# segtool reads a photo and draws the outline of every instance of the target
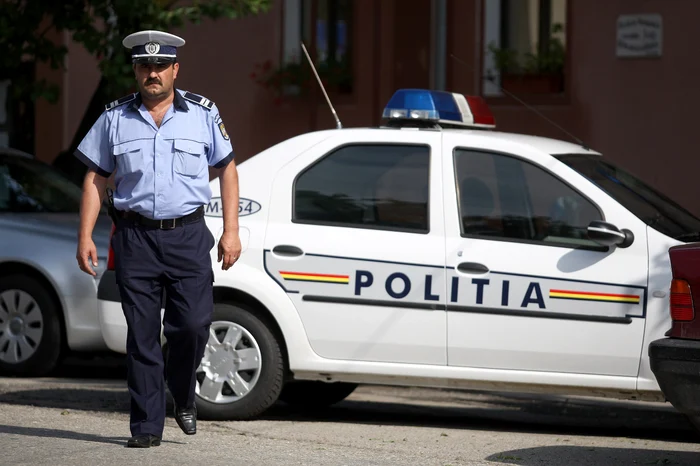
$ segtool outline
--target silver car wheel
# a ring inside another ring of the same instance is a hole
[[[27,360],[35,353],[41,341],[44,325],[41,309],[33,297],[25,291],[13,289],[3,291],[0,295],[0,361],[9,364],[17,364]]]
[[[240,325],[227,321],[215,321],[210,328],[209,337],[201,363],[197,370],[197,377],[196,394],[205,400],[213,403],[222,404],[236,402],[250,393],[256,384],[260,375],[262,367],[262,356],[258,343],[249,331]]]

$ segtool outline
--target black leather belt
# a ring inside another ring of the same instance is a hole
[[[133,211],[117,211],[118,216],[124,219],[143,226],[166,230],[173,229],[188,223],[192,223],[200,219],[204,216],[204,207],[201,206],[193,212],[183,217],[168,219],[151,219]]]

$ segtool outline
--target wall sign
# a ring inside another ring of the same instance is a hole
[[[661,14],[635,14],[633,15],[619,15],[617,22],[617,56],[626,58],[633,57],[660,57],[662,54],[662,46],[663,26]]]

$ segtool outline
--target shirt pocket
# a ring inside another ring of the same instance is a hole
[[[195,176],[199,175],[202,169],[202,165],[204,150],[204,144],[196,141],[179,139],[174,139],[174,155],[173,168],[176,173],[187,176]]]
[[[134,173],[142,173],[144,168],[142,148],[141,148],[140,144],[132,142],[133,143],[124,143],[114,146],[113,151],[117,169],[120,174],[126,175]]]

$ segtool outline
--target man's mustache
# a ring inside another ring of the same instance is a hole
[[[158,84],[162,84],[159,79],[148,79],[145,83],[145,85],[148,85],[153,83]]]

